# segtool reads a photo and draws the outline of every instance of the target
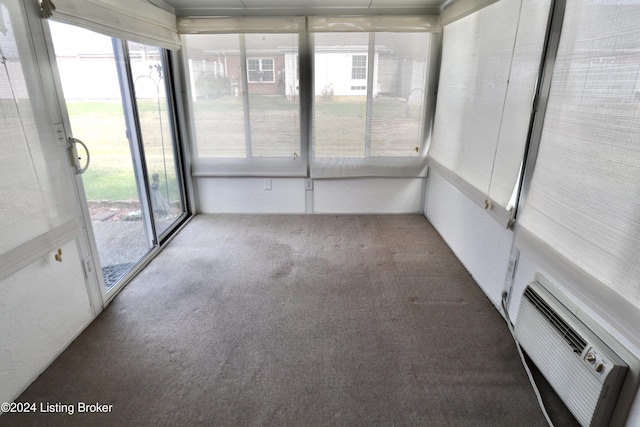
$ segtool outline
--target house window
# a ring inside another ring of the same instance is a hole
[[[367,55],[352,55],[352,70],[351,72],[352,76],[352,80],[366,80],[367,72]]]
[[[274,68],[274,59],[272,58],[264,59],[266,58],[251,58],[247,59],[248,81],[250,83],[275,83]]]

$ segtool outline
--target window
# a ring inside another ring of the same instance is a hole
[[[301,143],[300,124],[300,103],[296,101],[297,87],[297,76],[298,34],[196,34],[185,37],[191,84],[191,104],[194,118],[196,158],[201,159],[225,159],[284,158],[290,160],[299,155]],[[270,57],[248,57],[248,53],[267,52]],[[220,64],[215,73],[201,64]]]
[[[352,80],[366,80],[367,62],[367,55],[352,55]]]
[[[324,159],[361,159],[366,163],[370,159],[409,158],[418,159],[423,142],[426,79],[428,66],[429,33],[404,33],[382,32],[322,33],[315,33],[315,52],[313,130],[314,136],[312,174],[319,168]]]
[[[306,176],[310,169],[310,176],[426,176],[424,145],[425,117],[432,115],[427,108],[426,77],[429,71],[432,39],[428,31],[437,28],[437,17],[382,17],[339,18],[335,27],[335,18],[308,17],[313,58],[298,53],[305,29],[305,18],[247,17],[203,18],[178,18],[178,29],[183,35],[185,56],[187,60],[191,101],[189,105],[194,143],[193,173],[197,176],[266,175]],[[349,163],[347,175],[344,168],[334,168],[340,162]],[[379,28],[389,32],[370,32]]]
[[[248,77],[248,81],[251,83],[272,83],[275,81],[274,76],[274,59],[247,59]]]

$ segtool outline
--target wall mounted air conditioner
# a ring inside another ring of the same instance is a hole
[[[539,282],[541,278],[537,276],[535,281],[529,283],[524,292],[515,326],[515,335],[522,348],[582,426],[604,426],[608,425],[628,368],[624,361],[617,355]]]

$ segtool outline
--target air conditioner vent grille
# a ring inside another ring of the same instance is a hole
[[[574,353],[582,354],[587,344],[585,340],[570,326],[546,303],[543,298],[534,291],[531,287],[527,287],[524,293],[524,297],[528,299],[533,305],[549,322],[560,335],[568,344]]]

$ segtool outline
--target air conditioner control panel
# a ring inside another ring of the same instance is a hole
[[[607,361],[594,347],[588,347],[586,351],[583,353],[584,355],[583,359],[586,364],[593,372],[599,376],[605,376],[611,370],[612,364]]]

